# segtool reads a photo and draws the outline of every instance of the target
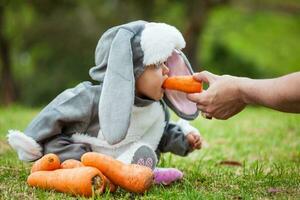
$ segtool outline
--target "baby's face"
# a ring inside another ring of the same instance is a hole
[[[151,65],[147,66],[145,70],[136,81],[136,94],[140,97],[147,97],[156,101],[162,99],[164,92],[162,85],[165,80],[168,76],[169,70],[167,66],[163,63],[158,65]]]

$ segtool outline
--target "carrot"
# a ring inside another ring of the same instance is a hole
[[[34,163],[31,169],[31,173],[38,171],[46,171],[58,169],[60,168],[60,160],[58,156],[52,153],[45,155]]]
[[[87,166],[97,167],[99,170],[115,184],[126,190],[131,192],[142,193],[149,189],[152,184],[153,180],[153,173],[151,169],[147,167],[139,165],[133,164],[125,164],[109,156],[94,152],[89,152],[84,154],[81,158],[82,163]]]
[[[73,159],[67,159],[69,160],[65,160],[61,165],[61,169],[68,169],[80,167],[84,167],[84,166],[80,161]],[[115,192],[117,190],[117,186],[115,185],[108,179],[103,175],[104,178],[107,183],[107,187],[111,193]]]
[[[63,169],[67,169],[81,167],[85,166],[79,161],[74,159],[67,159],[69,160],[65,160],[62,164],[61,162],[61,168]]]
[[[50,190],[53,189],[57,191],[68,193],[75,195],[85,196],[89,197],[95,194],[102,194],[106,186],[105,178],[101,172],[97,169],[93,167],[77,167],[79,168],[65,169],[59,169],[51,171],[38,171],[30,174],[26,182],[31,186]]]
[[[194,79],[193,76],[173,76],[175,77],[170,77],[165,80],[163,84],[163,88],[172,90],[176,90],[181,91],[187,93],[200,93],[202,90],[202,82],[200,82]]]

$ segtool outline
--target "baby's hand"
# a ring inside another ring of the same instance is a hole
[[[196,131],[192,131],[186,135],[188,141],[192,151],[196,149],[201,149],[202,145],[202,141],[200,136],[199,133],[195,132]]]

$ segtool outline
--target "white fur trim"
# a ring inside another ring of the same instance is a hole
[[[185,41],[181,33],[173,26],[168,25],[164,23],[155,23],[147,23],[141,35],[141,47],[144,53],[144,57],[143,64],[146,65],[155,64],[166,61],[167,59],[172,53],[174,49],[181,49],[185,47]]]
[[[79,143],[86,143],[93,146],[101,146],[108,145],[108,143],[95,137],[85,134],[77,133],[72,135],[72,140],[73,138],[74,142]]]
[[[183,119],[179,119],[176,124],[180,126],[182,130],[185,135],[189,134],[191,131],[198,132],[200,134],[198,130],[199,129],[197,129],[194,127],[190,125],[188,121]]]
[[[105,141],[101,131],[99,131],[97,138],[90,136],[86,134],[79,134],[79,133],[72,135],[73,142],[82,143],[86,143],[91,145],[93,151],[101,153],[117,158],[123,154],[123,153],[129,151],[120,158],[123,162],[130,163],[133,155],[130,151],[135,151],[135,145],[144,144],[148,145],[154,152],[158,145],[163,133],[165,125],[165,117],[163,109],[159,102],[157,102],[145,107],[138,107],[134,106],[133,111],[131,117],[131,122],[128,130],[127,135],[124,140],[117,144],[111,145]]]
[[[43,155],[42,152],[42,147],[32,138],[17,130],[8,130],[9,134],[7,135],[9,144],[17,151],[19,159],[25,161],[33,161],[39,158]]]

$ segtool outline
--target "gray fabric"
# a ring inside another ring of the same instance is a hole
[[[80,84],[74,88],[66,90],[59,95],[38,114],[32,121],[28,126],[24,132],[27,135],[31,137],[38,142],[43,142],[44,140],[57,135],[61,133],[71,134],[77,132],[86,132],[88,128],[93,112],[95,108],[94,100],[99,93],[101,88],[98,86],[92,86],[90,82],[85,82]],[[99,133],[94,133],[95,136]]]
[[[134,93],[134,88],[135,88],[133,71],[132,54],[131,48],[130,41],[133,36],[133,33],[125,29],[120,29],[114,39],[111,46],[110,53],[108,60],[108,65],[104,79],[103,88],[100,99],[99,106],[99,116],[101,127],[102,133],[106,140],[110,144],[115,144],[119,142],[125,138],[127,133],[128,128],[130,123],[130,117],[135,94]]]
[[[88,82],[83,82],[74,88],[66,90],[59,95],[36,116],[28,126],[24,132],[26,135],[31,137],[43,147],[44,153],[56,153],[62,161],[66,159],[80,159],[82,154],[90,150],[90,145],[73,143],[72,139],[70,138],[73,133],[85,133],[91,136],[97,137],[99,129],[98,110],[99,95],[101,91],[101,87],[92,85]]]
[[[95,55],[95,62],[96,66],[92,67],[89,72],[90,75],[93,80],[98,81],[102,83],[104,79],[106,70],[108,66],[108,61],[111,51],[110,52],[112,42],[120,29],[125,29],[134,33],[134,37],[131,40],[132,58],[134,70],[134,74],[136,78],[144,71],[143,60],[143,52],[140,45],[141,33],[145,26],[146,21],[135,21],[122,25],[111,28],[104,33],[99,40],[96,48]],[[119,68],[123,68],[123,65],[120,65]]]
[[[106,140],[109,144],[116,144],[123,140],[126,136],[130,121],[131,110],[134,103],[144,106],[151,102],[141,99],[137,99],[135,96],[135,77],[139,76],[144,71],[143,60],[143,52],[140,45],[140,35],[146,22],[142,21],[138,21],[111,28],[105,32],[99,41],[96,49],[95,58],[96,66],[90,70],[90,76],[95,80],[99,81],[103,86],[99,104],[99,117],[101,126],[101,130]],[[114,123],[114,127],[110,125]]]
[[[44,150],[43,154],[53,153],[57,155],[60,159],[61,163],[62,162],[68,159],[75,159],[80,161],[81,157],[84,153],[92,151],[90,146],[86,144],[80,143],[74,143],[72,139],[67,135],[61,134],[48,140],[44,145]]]
[[[158,154],[163,153],[170,152],[174,154],[182,156],[186,156],[190,151],[191,149],[186,137],[181,129],[178,125],[171,123],[169,123],[167,128],[166,128],[158,146],[157,153]]]

